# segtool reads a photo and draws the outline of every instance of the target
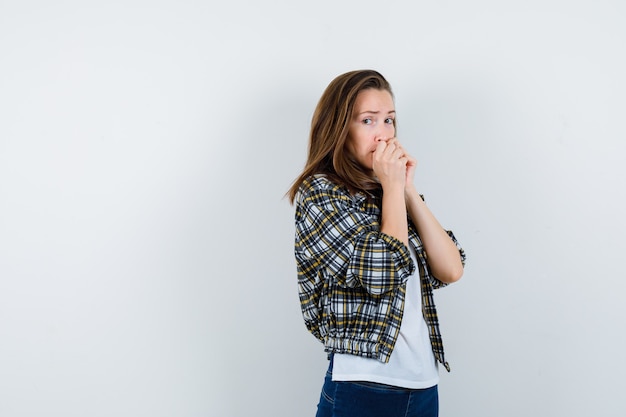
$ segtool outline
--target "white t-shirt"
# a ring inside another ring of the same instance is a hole
[[[439,380],[438,367],[432,349],[427,325],[423,317],[421,295],[421,287],[418,269],[407,281],[404,311],[399,334],[397,341],[388,363],[384,363],[374,359],[348,354],[334,354],[332,377],[333,381],[366,381],[413,389],[419,389],[428,388],[438,384]],[[414,249],[410,247],[411,255],[417,266],[416,256]]]

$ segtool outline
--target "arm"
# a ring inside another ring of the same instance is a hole
[[[381,140],[378,144],[373,157],[373,170],[377,177],[383,190],[382,203],[381,226],[380,231],[398,239],[408,247],[408,233],[407,210],[405,202],[404,190],[406,186],[406,170],[407,158],[403,155],[404,151],[397,145],[397,141],[392,140],[388,141]]]
[[[380,231],[378,219],[372,214],[371,209],[358,208],[353,198],[323,178],[319,178],[305,182],[296,205],[296,230],[295,251],[300,285],[307,287],[308,291],[315,292],[313,288],[323,284],[319,280],[330,279],[335,280],[338,285],[346,287],[361,287],[373,294],[381,294],[395,289],[406,281],[415,269],[407,247],[395,237]]]
[[[415,188],[413,180],[417,164],[416,160],[405,152],[395,137],[387,142],[395,145],[402,155],[405,161],[405,175],[404,198],[408,214],[416,227],[426,253],[428,264],[434,276],[439,280],[445,283],[450,283],[458,281],[463,273],[462,257],[455,243],[439,223],[427,206]]]
[[[405,196],[407,209],[411,218],[417,229],[427,255],[427,262],[434,276],[441,281],[445,283],[452,283],[458,281],[461,277],[463,273],[463,267],[459,250],[448,234],[439,223],[420,196],[412,184],[405,190]]]

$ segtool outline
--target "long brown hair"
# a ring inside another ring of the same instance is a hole
[[[306,178],[316,174],[324,174],[334,183],[347,187],[351,192],[360,191],[370,192],[381,189],[379,183],[351,157],[345,147],[354,105],[358,95],[361,91],[369,89],[387,90],[393,98],[393,94],[390,84],[379,72],[372,70],[357,70],[345,73],[335,78],[328,86],[322,95],[313,114],[309,138],[308,155],[305,167],[300,175],[293,183],[287,194],[289,201],[293,203],[299,188]]]

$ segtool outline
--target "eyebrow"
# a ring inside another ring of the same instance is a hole
[[[381,112],[377,111],[365,111],[358,113],[359,116],[368,113],[374,114],[378,114]],[[394,114],[397,112],[394,110],[392,110],[387,113],[388,114]]]

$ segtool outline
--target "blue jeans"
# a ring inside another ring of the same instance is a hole
[[[318,406],[316,417],[438,417],[438,390],[437,386],[425,389],[409,389],[362,381],[332,381],[332,358],[325,378]]]

